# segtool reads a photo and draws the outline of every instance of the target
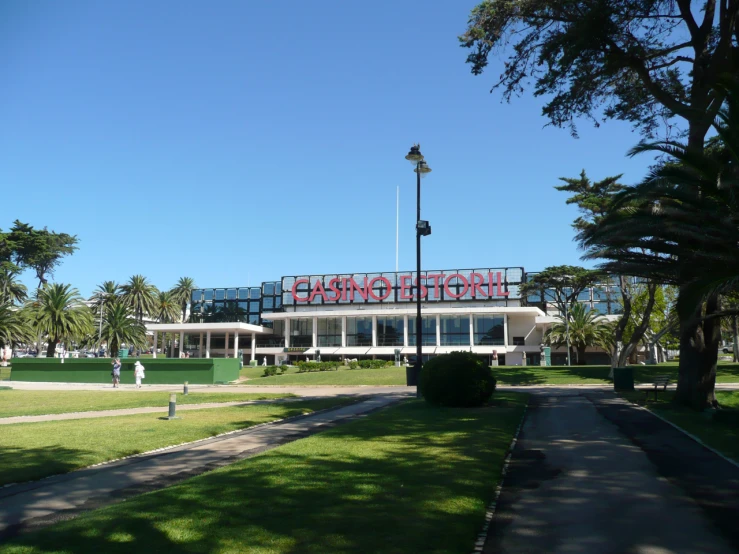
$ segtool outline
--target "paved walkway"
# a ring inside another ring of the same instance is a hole
[[[9,486],[0,489],[0,539],[7,539],[22,531],[71,517],[82,511],[100,507],[134,495],[164,487],[186,478],[317,432],[329,426],[344,422],[399,401],[406,396],[400,394],[374,395],[355,404],[256,428],[147,455],[143,455],[30,483]]]
[[[78,412],[70,412],[55,414],[31,415],[4,417],[0,418],[0,425],[66,420],[85,419],[103,417],[111,417],[152,413],[168,414],[168,405],[167,406],[131,408]],[[177,405],[176,412],[185,411],[262,404],[266,404],[301,401],[307,397],[300,398],[280,398],[265,400],[206,403]]]
[[[673,459],[678,458],[704,475],[703,482],[714,481],[726,494],[707,499],[725,511],[726,522],[737,523],[736,496],[739,489],[739,470],[649,413],[631,406],[609,393],[560,389],[532,395],[529,411],[513,456],[484,549],[485,553],[581,553],[700,554],[737,552],[731,532],[714,514],[706,511],[689,494],[700,494],[700,490],[690,491],[674,470],[667,480],[663,465],[655,464],[649,449],[641,449],[642,444],[609,420],[623,420],[628,413],[631,425],[645,425],[653,443],[671,450]]]

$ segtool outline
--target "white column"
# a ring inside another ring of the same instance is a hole
[[[206,358],[210,358],[211,338],[211,331],[207,331],[206,336],[206,343],[205,356]]]
[[[234,336],[234,358],[239,358],[238,350],[239,344],[238,346],[239,338],[239,333],[235,331]]]
[[[199,337],[199,358],[203,358],[203,332],[200,332]]]
[[[225,340],[224,347],[225,345],[224,357],[226,358],[230,357],[228,356],[229,350],[229,339],[230,337],[228,332],[226,332],[225,335]]]
[[[440,314],[436,314],[436,346],[440,346],[440,337],[441,333],[440,326]]]
[[[256,343],[256,334],[252,332],[251,337],[251,353],[250,360],[253,361],[257,358],[255,357]]]
[[[317,347],[317,326],[318,318],[313,316],[312,321],[312,347]]]
[[[342,316],[341,321],[342,319],[342,326],[341,345],[342,347],[346,347],[347,325],[347,320],[346,316]]]
[[[184,331],[180,331],[179,342],[179,349],[180,357],[184,356]]]
[[[404,329],[403,344],[405,347],[409,346],[408,335],[408,327],[409,317],[406,313],[404,316]]]
[[[374,347],[378,346],[377,341],[377,316],[372,316],[372,344],[370,344]]]
[[[284,332],[285,348],[289,348],[290,346],[290,335],[291,321],[290,319],[287,319],[283,320],[285,324],[284,327]]]
[[[508,314],[504,314],[504,346],[508,346],[509,342],[508,331]]]
[[[470,346],[474,346],[474,319],[473,321],[474,316],[473,314],[469,314],[469,324],[470,342]]]
[[[170,345],[170,356],[168,357],[173,358],[174,356],[174,334],[172,334]]]
[[[157,355],[157,351],[158,335],[157,331],[154,331],[153,334],[153,351],[152,349],[153,358],[156,359]]]

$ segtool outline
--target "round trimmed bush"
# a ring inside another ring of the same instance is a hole
[[[420,377],[421,392],[428,403],[437,405],[455,407],[467,407],[480,406],[489,400],[496,388],[496,382],[491,370],[483,359],[479,356],[470,352],[454,352],[432,358],[423,365]]]

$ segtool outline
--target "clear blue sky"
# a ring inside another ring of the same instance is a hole
[[[418,141],[433,171],[423,182],[422,217],[431,221],[433,234],[423,240],[423,267],[429,269],[522,266],[531,271],[550,265],[581,263],[571,227],[577,209],[565,205],[566,194],[553,190],[560,176],[576,176],[584,167],[594,180],[622,172],[626,183],[639,181],[651,161],[645,157],[629,160],[624,154],[639,138],[628,125],[612,121],[596,129],[584,120],[577,140],[565,130],[548,127],[541,113],[542,100],[528,94],[508,105],[489,91],[502,63],[495,60],[485,75],[473,77],[457,40],[476,1],[280,2],[252,1],[127,1],[123,2],[10,0],[0,3],[0,187],[3,197],[0,228],[7,229],[15,219],[79,236],[79,251],[64,261],[53,279],[73,284],[86,296],[103,280],[125,281],[136,272],[146,275],[160,288],[169,288],[181,276],[192,276],[200,286],[241,286],[298,274],[395,270],[395,189],[400,185],[400,270],[415,268],[415,176],[404,155]]]

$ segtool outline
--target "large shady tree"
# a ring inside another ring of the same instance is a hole
[[[533,81],[534,95],[547,97],[542,113],[552,125],[569,128],[574,135],[578,118],[591,119],[597,126],[602,120],[615,119],[629,122],[649,138],[658,132],[687,134],[686,151],[698,156],[704,151],[706,136],[726,97],[722,83],[726,76],[739,74],[739,2],[735,0],[707,0],[700,4],[684,0],[604,0],[596,2],[585,0],[486,0],[472,10],[466,31],[460,38],[463,46],[472,50],[467,59],[474,74],[481,74],[488,64],[490,55],[497,52],[506,57],[502,71],[492,90],[501,89],[506,100],[520,94]],[[717,294],[708,295],[688,309],[697,297],[686,285],[680,285],[679,299],[681,324],[680,373],[682,382],[697,385],[698,381],[688,376],[696,364],[701,375],[714,374],[719,337],[709,319],[700,319],[701,314],[709,316],[721,310]],[[692,278],[687,273],[676,281],[687,282]]]
[[[594,228],[583,231],[580,238],[590,257],[605,260],[604,269],[648,277],[680,287],[676,307],[679,322],[680,364],[676,401],[700,409],[717,404],[714,392],[721,317],[733,315],[737,310],[720,310],[719,299],[721,294],[735,290],[739,282],[739,256],[736,251],[739,240],[739,83],[727,87],[727,106],[719,112],[715,127],[717,134],[716,145],[699,154],[685,144],[666,142],[643,145],[636,149],[660,152],[670,157],[670,161],[654,169],[641,184],[620,193],[615,207],[626,206],[630,209],[617,209],[602,219]]]

